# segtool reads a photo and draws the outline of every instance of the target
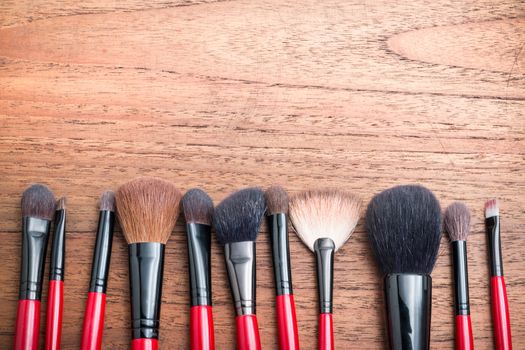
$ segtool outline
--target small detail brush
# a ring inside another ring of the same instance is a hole
[[[334,350],[333,320],[332,316],[333,310],[333,267],[334,253],[343,246],[353,232],[359,219],[360,205],[360,199],[352,194],[337,190],[310,190],[299,194],[293,197],[290,203],[290,216],[294,227],[299,237],[303,242],[316,256],[320,314],[318,346],[318,350]]]
[[[493,199],[485,202],[485,223],[489,246],[491,277],[491,291],[492,315],[494,326],[494,336],[495,346],[497,350],[512,350],[512,344],[510,319],[507,295],[503,271],[503,262],[501,244],[500,225],[499,206],[497,200]]]
[[[413,185],[393,187],[374,196],[368,206],[366,216],[366,227],[371,246],[380,269],[384,276],[384,291],[390,349],[397,350],[428,350],[430,343],[431,307],[432,280],[430,275],[437,259],[441,237],[441,211],[439,203],[431,191],[421,186]]]
[[[106,191],[101,195],[99,206],[99,214],[98,227],[92,263],[91,276],[84,318],[81,345],[81,350],[100,350],[102,345],[102,340],[104,325],[107,285],[110,265],[115,216],[115,202],[113,191]]]
[[[132,331],[131,350],[157,350],[159,333],[165,246],[171,234],[178,217],[181,194],[172,183],[157,178],[141,177],[120,186],[115,195],[115,199],[118,218],[125,238],[128,244]]]
[[[448,206],[445,212],[444,219],[445,230],[449,235],[451,241],[451,245],[453,258],[454,276],[455,296],[456,349],[461,350],[474,350],[472,328],[470,314],[468,279],[467,250],[466,240],[470,230],[470,213],[467,207],[463,203],[455,202]]]
[[[63,309],[63,295],[65,267],[65,239],[66,217],[66,198],[62,196],[57,203],[55,214],[54,234],[53,239],[51,255],[50,274],[47,307],[47,316],[45,342],[45,350],[59,350],[61,342],[62,319]]]
[[[268,223],[272,248],[273,263],[275,279],[277,320],[279,341],[279,350],[299,350],[299,342],[295,306],[292,286],[292,282],[288,233],[288,219],[289,199],[285,190],[279,186],[273,186],[265,191],[265,196],[267,208]]]
[[[42,291],[42,286],[46,254],[51,223],[55,210],[55,199],[53,194],[46,186],[39,184],[34,184],[24,191],[21,203],[23,220],[22,235],[22,253],[20,279],[19,299],[17,312],[14,345],[14,350],[37,350],[38,346],[40,322],[40,303]]]
[[[215,348],[214,341],[214,332],[212,312],[211,255],[211,225],[214,207],[211,198],[203,191],[199,189],[191,189],[182,197],[182,206],[186,222],[187,242],[188,248],[190,295],[190,350],[212,350]]]
[[[256,312],[256,245],[255,241],[258,235],[261,221],[265,211],[264,193],[259,188],[248,188],[234,193],[223,200],[215,209],[213,220],[218,241],[224,246],[225,261],[236,311],[237,350],[260,350],[261,347]]]

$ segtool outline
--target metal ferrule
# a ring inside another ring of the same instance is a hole
[[[468,278],[467,253],[466,241],[459,240],[461,241],[454,241],[451,243],[452,247],[455,293],[455,315],[470,315],[469,297]]]
[[[22,252],[19,298],[21,300],[41,300],[42,286],[47,248],[50,228],[50,221],[38,218],[30,217],[23,217]]]
[[[225,244],[225,259],[233,298],[237,316],[256,314],[256,245],[254,241],[244,241]]]
[[[320,313],[332,313],[333,287],[333,264],[335,249],[335,244],[333,240],[329,238],[320,238],[315,241],[314,246],[315,255],[316,255],[317,266],[318,288]]]
[[[109,272],[112,247],[114,225],[115,219],[115,215],[113,211],[105,210],[101,210],[99,214],[98,229],[97,233],[94,253],[92,263],[92,267],[89,292],[106,293],[107,289],[107,283]]]
[[[487,234],[489,245],[489,250],[491,266],[491,276],[503,276],[503,266],[501,249],[500,228],[500,216],[494,216],[485,219],[486,232]]]
[[[431,294],[432,280],[429,275],[413,274],[390,274],[385,277],[384,284],[385,302],[386,306],[390,349],[397,350],[428,350],[430,343],[431,307]]]
[[[273,264],[274,270],[276,295],[286,295],[293,294],[292,285],[289,245],[287,225],[287,216],[283,213],[279,213],[268,216],[268,222],[270,230],[270,239],[272,247]]]
[[[52,245],[52,249],[50,267],[50,280],[63,281],[65,272],[65,236],[66,214],[66,209],[56,210],[55,217],[55,221],[54,225],[55,229]]]
[[[205,305],[212,306],[211,271],[211,226],[202,224],[192,223],[186,224],[187,234],[187,241],[188,247],[190,295],[191,306],[196,306]]]

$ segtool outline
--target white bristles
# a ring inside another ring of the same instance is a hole
[[[499,208],[498,201],[495,199],[491,199],[485,203],[485,217],[487,218],[497,216],[499,216]]]

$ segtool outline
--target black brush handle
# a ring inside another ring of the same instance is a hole
[[[467,253],[466,241],[461,240],[459,241],[454,241],[450,244],[452,245],[454,276],[455,296],[455,315],[470,315],[469,297],[468,276]]]
[[[268,224],[270,229],[270,233],[275,281],[276,296],[293,294],[292,285],[289,245],[287,225],[287,216],[283,213],[279,213],[268,216]]]
[[[314,246],[314,250],[316,255],[317,265],[318,290],[319,296],[319,305],[321,314],[328,313],[332,314],[333,286],[333,264],[335,249],[335,244],[333,240],[329,238],[320,238],[315,241]]]
[[[105,210],[101,210],[99,214],[98,231],[97,231],[95,247],[92,263],[91,279],[90,281],[89,292],[106,293],[110,265],[112,246],[115,217],[114,211]]]
[[[191,223],[186,224],[188,250],[189,268],[190,296],[191,306],[212,306],[211,264],[211,226],[203,224]]]
[[[225,257],[232,295],[235,305],[237,316],[252,315],[256,313],[256,244],[252,241],[225,243]]]
[[[66,209],[60,209],[55,212],[54,235],[52,245],[52,249],[50,267],[50,280],[60,281],[64,281],[65,267],[65,236],[66,214]]]
[[[485,223],[486,231],[488,239],[489,246],[490,262],[491,272],[491,276],[503,276],[503,264],[501,248],[500,227],[500,216],[493,216],[485,219]]]

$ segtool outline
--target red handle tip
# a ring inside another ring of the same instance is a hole
[[[456,315],[456,350],[474,350],[473,342],[473,338],[471,321],[470,316],[466,315]]]
[[[512,350],[512,345],[510,321],[509,310],[505,282],[503,276],[495,276],[491,278],[492,313],[494,325],[495,346],[497,350]]]
[[[276,297],[276,304],[277,318],[279,342],[279,350],[299,350],[299,342],[294,299],[293,295],[280,295]]]
[[[212,314],[212,306],[193,306],[190,310],[190,350],[211,350],[215,349],[214,340],[214,330]]]
[[[332,314],[325,313],[320,315],[319,322],[319,339],[318,350],[334,350],[334,342],[333,325],[333,321]]]
[[[100,350],[102,345],[102,338],[104,326],[104,321],[106,298],[106,294],[102,293],[90,292],[88,296],[84,318],[81,346],[81,350]]]
[[[245,315],[236,317],[237,339],[237,350],[261,350],[260,340],[256,315]]]
[[[63,281],[51,280],[49,283],[49,289],[47,307],[46,329],[45,344],[45,350],[60,350],[62,324],[63,302]]]
[[[40,323],[40,301],[36,300],[19,300],[18,304],[15,333],[14,350],[38,350],[38,346]]]

